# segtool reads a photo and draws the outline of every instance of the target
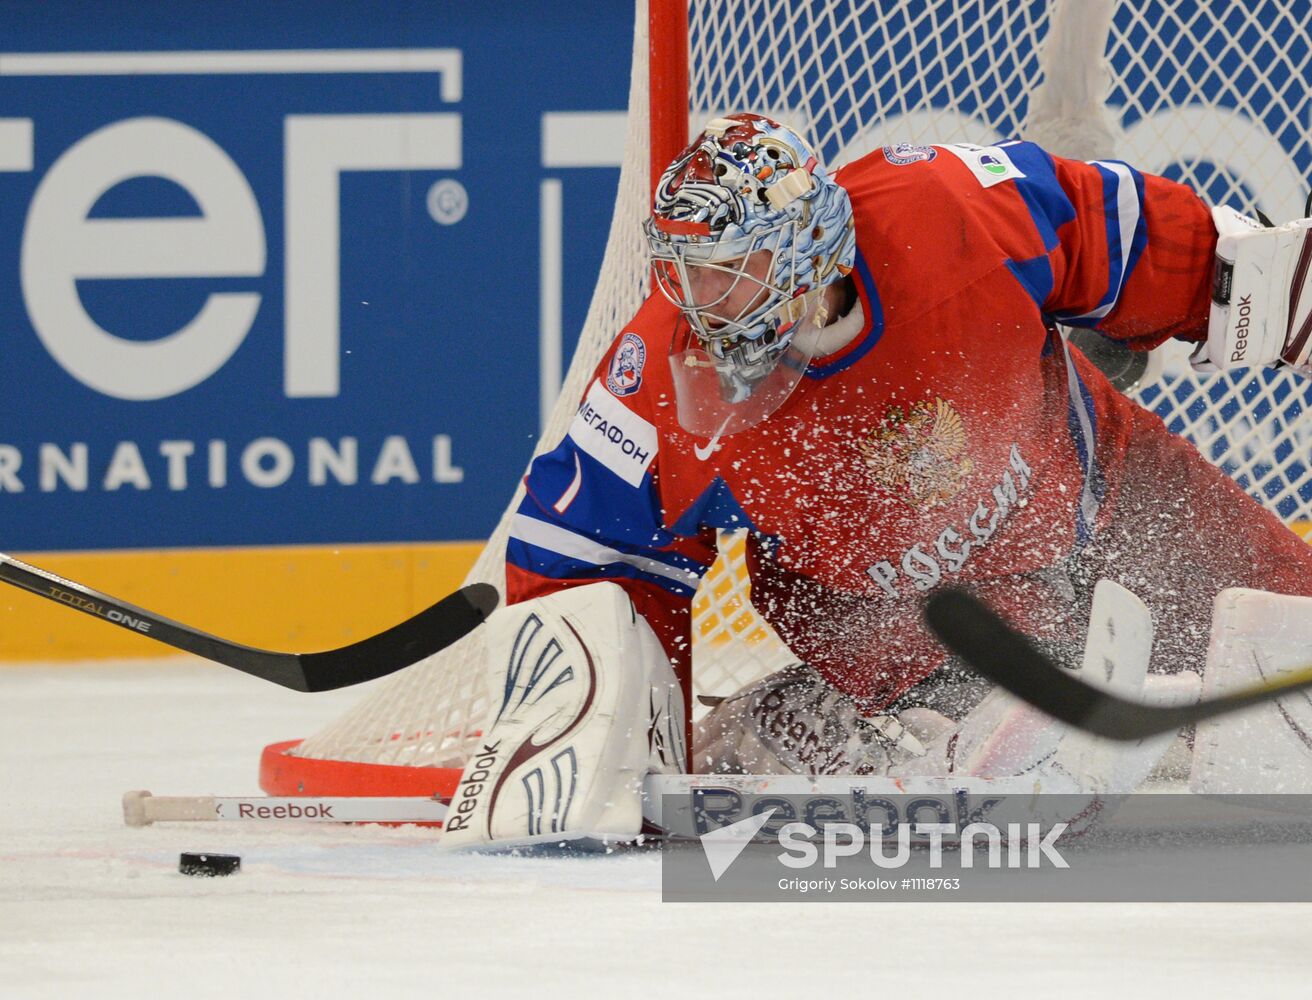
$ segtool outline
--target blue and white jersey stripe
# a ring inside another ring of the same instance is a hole
[[[1001,143],[1016,166],[1023,169],[1025,175],[1012,180],[1016,190],[1024,202],[1046,252],[1054,250],[1059,244],[1058,229],[1076,218],[1076,210],[1068,194],[1057,179],[1052,156],[1033,143]]]
[[[1081,490],[1076,515],[1076,535],[1078,543],[1083,544],[1092,538],[1105,490],[1103,474],[1097,463],[1097,436],[1096,413],[1092,397],[1080,378],[1068,345],[1063,336],[1062,348],[1065,364],[1069,397],[1068,416],[1068,428],[1075,445],[1082,472]]]
[[[1103,182],[1109,269],[1107,290],[1096,308],[1080,315],[1058,314],[1058,319],[1069,325],[1094,326],[1116,307],[1122,290],[1144,249],[1147,239],[1146,223],[1143,217],[1143,177],[1139,172],[1119,161],[1090,161],[1102,176]]]
[[[577,532],[565,526],[529,516],[521,511],[511,517],[507,557],[512,564],[546,577],[561,579],[584,576],[619,576],[647,581],[684,598],[691,597],[708,566],[674,552],[663,553],[627,551]]]

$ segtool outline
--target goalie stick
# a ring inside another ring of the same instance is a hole
[[[494,586],[476,583],[463,587],[420,613],[379,633],[340,648],[311,653],[288,653],[255,648],[227,640],[162,616],[0,553],[0,581],[156,640],[301,693],[327,691],[368,681],[390,674],[447,647],[477,627],[495,608],[500,598]]]
[[[1137,703],[1096,688],[1070,674],[1009,625],[981,601],[961,590],[949,589],[928,599],[924,613],[927,623],[944,645],[993,682],[1062,722],[1098,736],[1127,741],[1138,740],[1267,701],[1300,690],[1312,688],[1312,665],[1281,678],[1220,697],[1184,705],[1160,706]]]
[[[148,826],[156,822],[237,821],[297,821],[343,823],[411,823],[440,824],[445,820],[448,804],[435,798],[412,797],[312,796],[275,797],[252,796],[154,796],[148,791],[128,791],[122,801],[125,824],[132,827]]]
[[[905,777],[838,775],[735,775],[647,774],[643,784],[643,814],[647,827],[635,843],[642,844],[658,839],[699,840],[705,834],[756,814],[766,799],[777,805],[787,796],[800,815],[808,798],[832,820],[844,801],[859,794],[882,811],[914,808],[917,817],[928,809],[957,828],[944,834],[950,844],[970,822],[1051,821],[1072,801],[1088,802],[1087,796],[1041,791],[1032,775],[991,778],[964,775]],[[445,824],[451,792],[433,796],[156,796],[147,791],[129,791],[123,795],[123,820],[128,827],[149,827],[156,823],[232,822],[266,826],[286,823],[420,825],[435,828]],[[1178,843],[1181,835],[1227,835],[1231,841],[1260,836],[1265,829],[1287,844],[1294,830],[1308,830],[1306,811],[1287,812],[1281,796],[1236,796],[1224,801],[1212,796],[1153,795],[1122,806],[1109,829],[1141,839],[1144,832],[1170,832]],[[1045,811],[1044,799],[1054,806]]]

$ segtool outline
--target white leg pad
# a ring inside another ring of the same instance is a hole
[[[619,586],[598,582],[501,609],[485,624],[496,699],[491,719],[453,797],[441,844],[444,849],[550,843],[582,839],[631,839],[642,830],[641,786],[649,770],[677,772],[684,770],[684,710],[681,690],[658,639]]]
[[[1198,699],[1201,682],[1199,674],[1189,671],[1174,675],[1148,675],[1153,641],[1153,626],[1149,609],[1134,593],[1110,580],[1102,579],[1096,586],[1080,680],[1124,698],[1162,706],[1190,703]],[[1084,788],[1106,794],[1128,794],[1141,785],[1177,738],[1177,733],[1167,733],[1130,743],[1108,740],[1078,730],[1067,734],[1057,755],[1058,764],[1079,778]]]
[[[1299,692],[1198,724],[1189,787],[1197,793],[1223,794],[1307,792],[1312,789],[1312,705],[1307,692]],[[1270,681],[1312,664],[1312,598],[1276,594],[1241,588],[1223,590],[1214,601],[1212,632],[1203,682],[1204,697],[1211,698],[1247,686]]]
[[[954,765],[956,773],[993,777],[1029,775],[1044,792],[1129,793],[1142,783],[1169,747],[1176,734],[1168,734],[1130,744],[1107,740],[1066,727],[998,688],[964,719],[957,736]],[[1197,700],[1199,680],[1196,674],[1147,677],[1153,638],[1151,615],[1141,600],[1127,589],[1105,578],[1097,583],[1082,665],[1076,672],[1083,681],[1126,698],[1164,704]]]

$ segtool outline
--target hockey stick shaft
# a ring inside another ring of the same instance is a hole
[[[948,590],[930,597],[925,610],[926,621],[942,643],[993,682],[1060,721],[1099,736],[1128,741],[1170,731],[1312,687],[1312,667],[1301,669],[1274,681],[1256,685],[1228,695],[1180,706],[1145,705],[1112,695],[1074,677],[1038,649],[1030,640],[1010,627],[984,603],[961,590]]]
[[[485,584],[468,585],[415,616],[380,633],[338,649],[308,653],[287,653],[255,648],[218,637],[0,553],[0,581],[158,641],[294,690],[311,692],[335,689],[385,676],[443,649],[475,628],[493,611],[499,599],[495,588]]]
[[[444,820],[448,806],[436,799],[417,797],[288,797],[154,796],[148,791],[131,791],[123,795],[124,821],[129,826],[140,827],[159,822],[250,821],[300,821],[346,823],[439,823]]]
[[[976,821],[996,822],[1021,816],[1042,818],[1033,777],[928,776],[898,779],[882,776],[649,774],[643,784],[643,813],[648,833],[676,839],[699,839],[703,833],[753,813],[756,803],[767,797],[777,804],[783,795],[798,803],[811,799],[831,816],[836,803],[861,792],[885,814],[900,803],[912,819],[928,809],[955,820],[958,830]],[[148,791],[130,791],[122,796],[125,825],[141,828],[158,822],[335,823],[443,825],[449,804],[432,797],[250,796],[154,796]],[[1292,820],[1269,796],[1252,796],[1222,804],[1212,799],[1204,818],[1156,814],[1151,810],[1118,816],[1118,829],[1145,830],[1171,829],[1178,837],[1184,824],[1204,822],[1212,834],[1223,827],[1251,832],[1265,824],[1278,825],[1287,838]],[[1079,796],[1053,794],[1051,800],[1070,802]],[[1293,807],[1294,814],[1306,816],[1304,810]],[[949,831],[945,842],[952,843],[955,835]]]
[[[873,797],[932,796],[950,803],[960,802],[962,795],[998,797],[1009,795],[1033,797],[1035,784],[1031,777],[994,779],[966,776],[897,779],[881,776],[648,774],[643,782],[644,817],[659,826],[663,801],[670,796],[686,811],[692,810],[703,792],[718,797],[711,800],[724,805],[724,796],[845,796],[859,791]],[[245,821],[249,822],[294,821],[349,823],[442,823],[449,804],[439,797],[304,796],[286,797],[248,796],[156,796],[148,791],[128,791],[122,797],[125,824],[137,828],[159,822]]]

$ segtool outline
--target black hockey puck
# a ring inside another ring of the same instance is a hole
[[[182,853],[180,857],[179,870],[184,875],[207,877],[227,876],[240,870],[241,859],[237,855],[205,853]]]

